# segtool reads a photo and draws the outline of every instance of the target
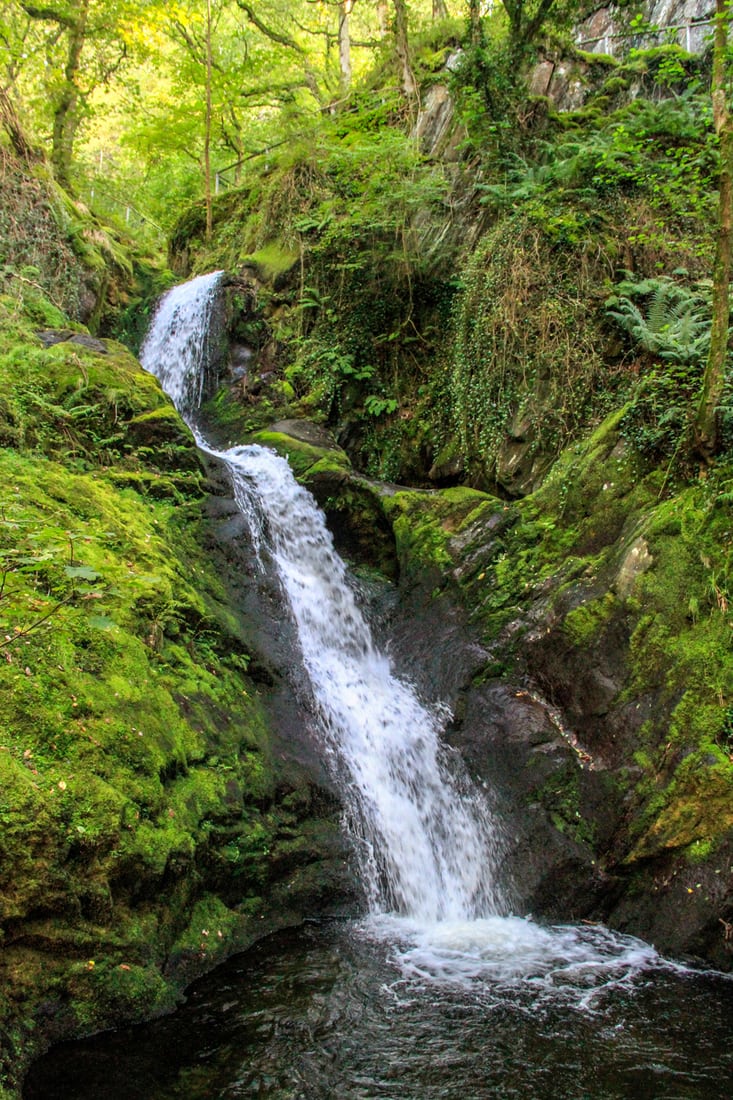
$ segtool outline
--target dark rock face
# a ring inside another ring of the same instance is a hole
[[[448,701],[454,715],[445,733],[448,744],[459,752],[473,777],[485,787],[505,831],[503,873],[514,910],[554,919],[601,919],[614,927],[649,940],[665,953],[703,957],[722,969],[729,969],[733,958],[731,844],[723,840],[710,856],[696,863],[675,836],[695,835],[691,827],[676,825],[677,802],[669,802],[672,824],[655,825],[643,803],[644,771],[633,762],[645,727],[670,704],[656,692],[630,692],[630,621],[622,603],[607,586],[623,587],[623,566],[631,552],[623,551],[605,577],[565,584],[559,596],[546,581],[490,648],[480,637],[480,619],[473,622],[461,606],[461,593],[449,585],[435,598],[434,579],[413,569],[403,582],[390,630],[395,659],[428,699]],[[461,581],[492,557],[491,542],[513,527],[513,513],[501,511],[480,521],[485,555],[478,565],[471,557],[468,532],[453,537],[460,557],[452,578]],[[570,611],[590,605],[606,617],[581,644],[572,636]],[[523,639],[513,662],[498,678],[493,672],[496,652],[516,644],[517,637]],[[680,815],[699,813],[696,801],[680,792]],[[635,559],[647,568],[646,557],[638,552]]]

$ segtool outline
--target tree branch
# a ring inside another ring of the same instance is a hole
[[[244,11],[248,18],[258,30],[272,41],[293,50],[299,54],[304,56],[305,51],[296,41],[284,33],[267,26],[256,14],[252,5],[244,0],[236,0],[238,6]]]
[[[70,12],[59,11],[53,8],[36,6],[35,4],[24,2],[20,0],[20,6],[32,19],[54,22],[59,24],[69,29],[73,29],[78,24],[78,17]]]

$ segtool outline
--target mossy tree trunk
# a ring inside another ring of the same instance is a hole
[[[20,6],[31,19],[50,24],[54,28],[48,39],[54,44],[63,44],[65,55],[62,71],[56,72],[50,64],[47,72],[52,79],[52,88],[49,97],[52,114],[52,137],[51,162],[57,178],[61,184],[69,188],[74,145],[86,102],[94,87],[104,83],[120,68],[127,56],[126,44],[119,34],[120,12],[114,2],[93,5],[92,0],[43,0],[39,3],[20,0]],[[91,43],[96,47],[90,57],[82,57]]]
[[[69,185],[73,146],[80,119],[80,106],[82,95],[79,85],[83,49],[86,42],[90,0],[78,0],[70,5],[51,6],[37,5],[33,3],[21,3],[21,7],[31,18],[56,24],[61,35],[65,30],[67,37],[66,59],[57,97],[53,109],[53,119],[51,161],[58,181],[65,186]]]
[[[481,44],[483,40],[483,27],[481,17],[481,7],[480,0],[469,0],[469,13],[470,41],[473,46],[477,46]]]
[[[20,158],[26,161],[43,160],[43,154],[33,146],[26,134],[13,102],[5,89],[0,86],[0,124],[6,132],[13,148]]]
[[[70,183],[70,173],[74,141],[80,120],[80,93],[78,81],[81,70],[81,59],[86,37],[89,0],[82,0],[77,9],[77,15],[69,30],[67,59],[64,71],[64,81],[54,115],[52,153],[51,157],[57,178],[64,186]]]
[[[712,82],[711,88],[714,124],[720,147],[720,167],[716,253],[713,277],[712,325],[710,349],[703,379],[702,390],[695,421],[696,450],[703,459],[710,460],[720,449],[719,409],[725,382],[729,327],[729,292],[731,277],[731,253],[733,218],[733,121],[726,98],[726,57],[730,16],[729,0],[716,0]]]

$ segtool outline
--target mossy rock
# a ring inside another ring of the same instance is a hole
[[[246,254],[241,258],[241,266],[252,271],[259,282],[270,285],[277,290],[282,289],[286,282],[289,274],[298,265],[300,257],[298,253],[285,248],[277,241],[272,241],[265,245],[254,253]]]
[[[402,577],[407,578],[422,573],[445,577],[456,564],[451,549],[453,538],[478,519],[487,509],[493,513],[499,506],[495,499],[480,491],[463,487],[456,487],[441,490],[419,491],[398,491],[383,497],[382,504],[386,515],[393,527]]]
[[[332,481],[336,478],[347,476],[352,466],[346,454],[339,448],[318,446],[284,433],[271,430],[255,432],[250,438],[252,442],[271,449],[287,459],[296,477],[300,480],[309,481],[313,475],[315,481]]]
[[[200,470],[200,464],[191,433],[172,404],[164,404],[155,409],[151,409],[132,418],[127,425],[128,438],[141,455],[161,469],[173,473],[185,470],[193,472]]]

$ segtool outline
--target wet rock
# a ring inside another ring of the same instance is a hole
[[[109,350],[104,342],[87,334],[65,330],[45,330],[35,333],[46,348],[64,342],[73,343],[98,354],[107,355]]]
[[[624,558],[616,575],[614,586],[616,592],[620,598],[624,599],[630,595],[638,578],[651,567],[653,561],[646,539],[639,537],[633,544]]]
[[[492,794],[506,836],[504,873],[517,909],[554,917],[584,917],[595,911],[609,888],[609,881],[601,872],[594,852],[586,815],[589,801],[607,799],[598,789],[605,783],[600,775],[592,773],[546,703],[523,689],[496,682],[466,692],[463,712],[448,732],[449,742],[458,749],[472,772]],[[605,831],[613,830],[617,822],[615,813]]]

